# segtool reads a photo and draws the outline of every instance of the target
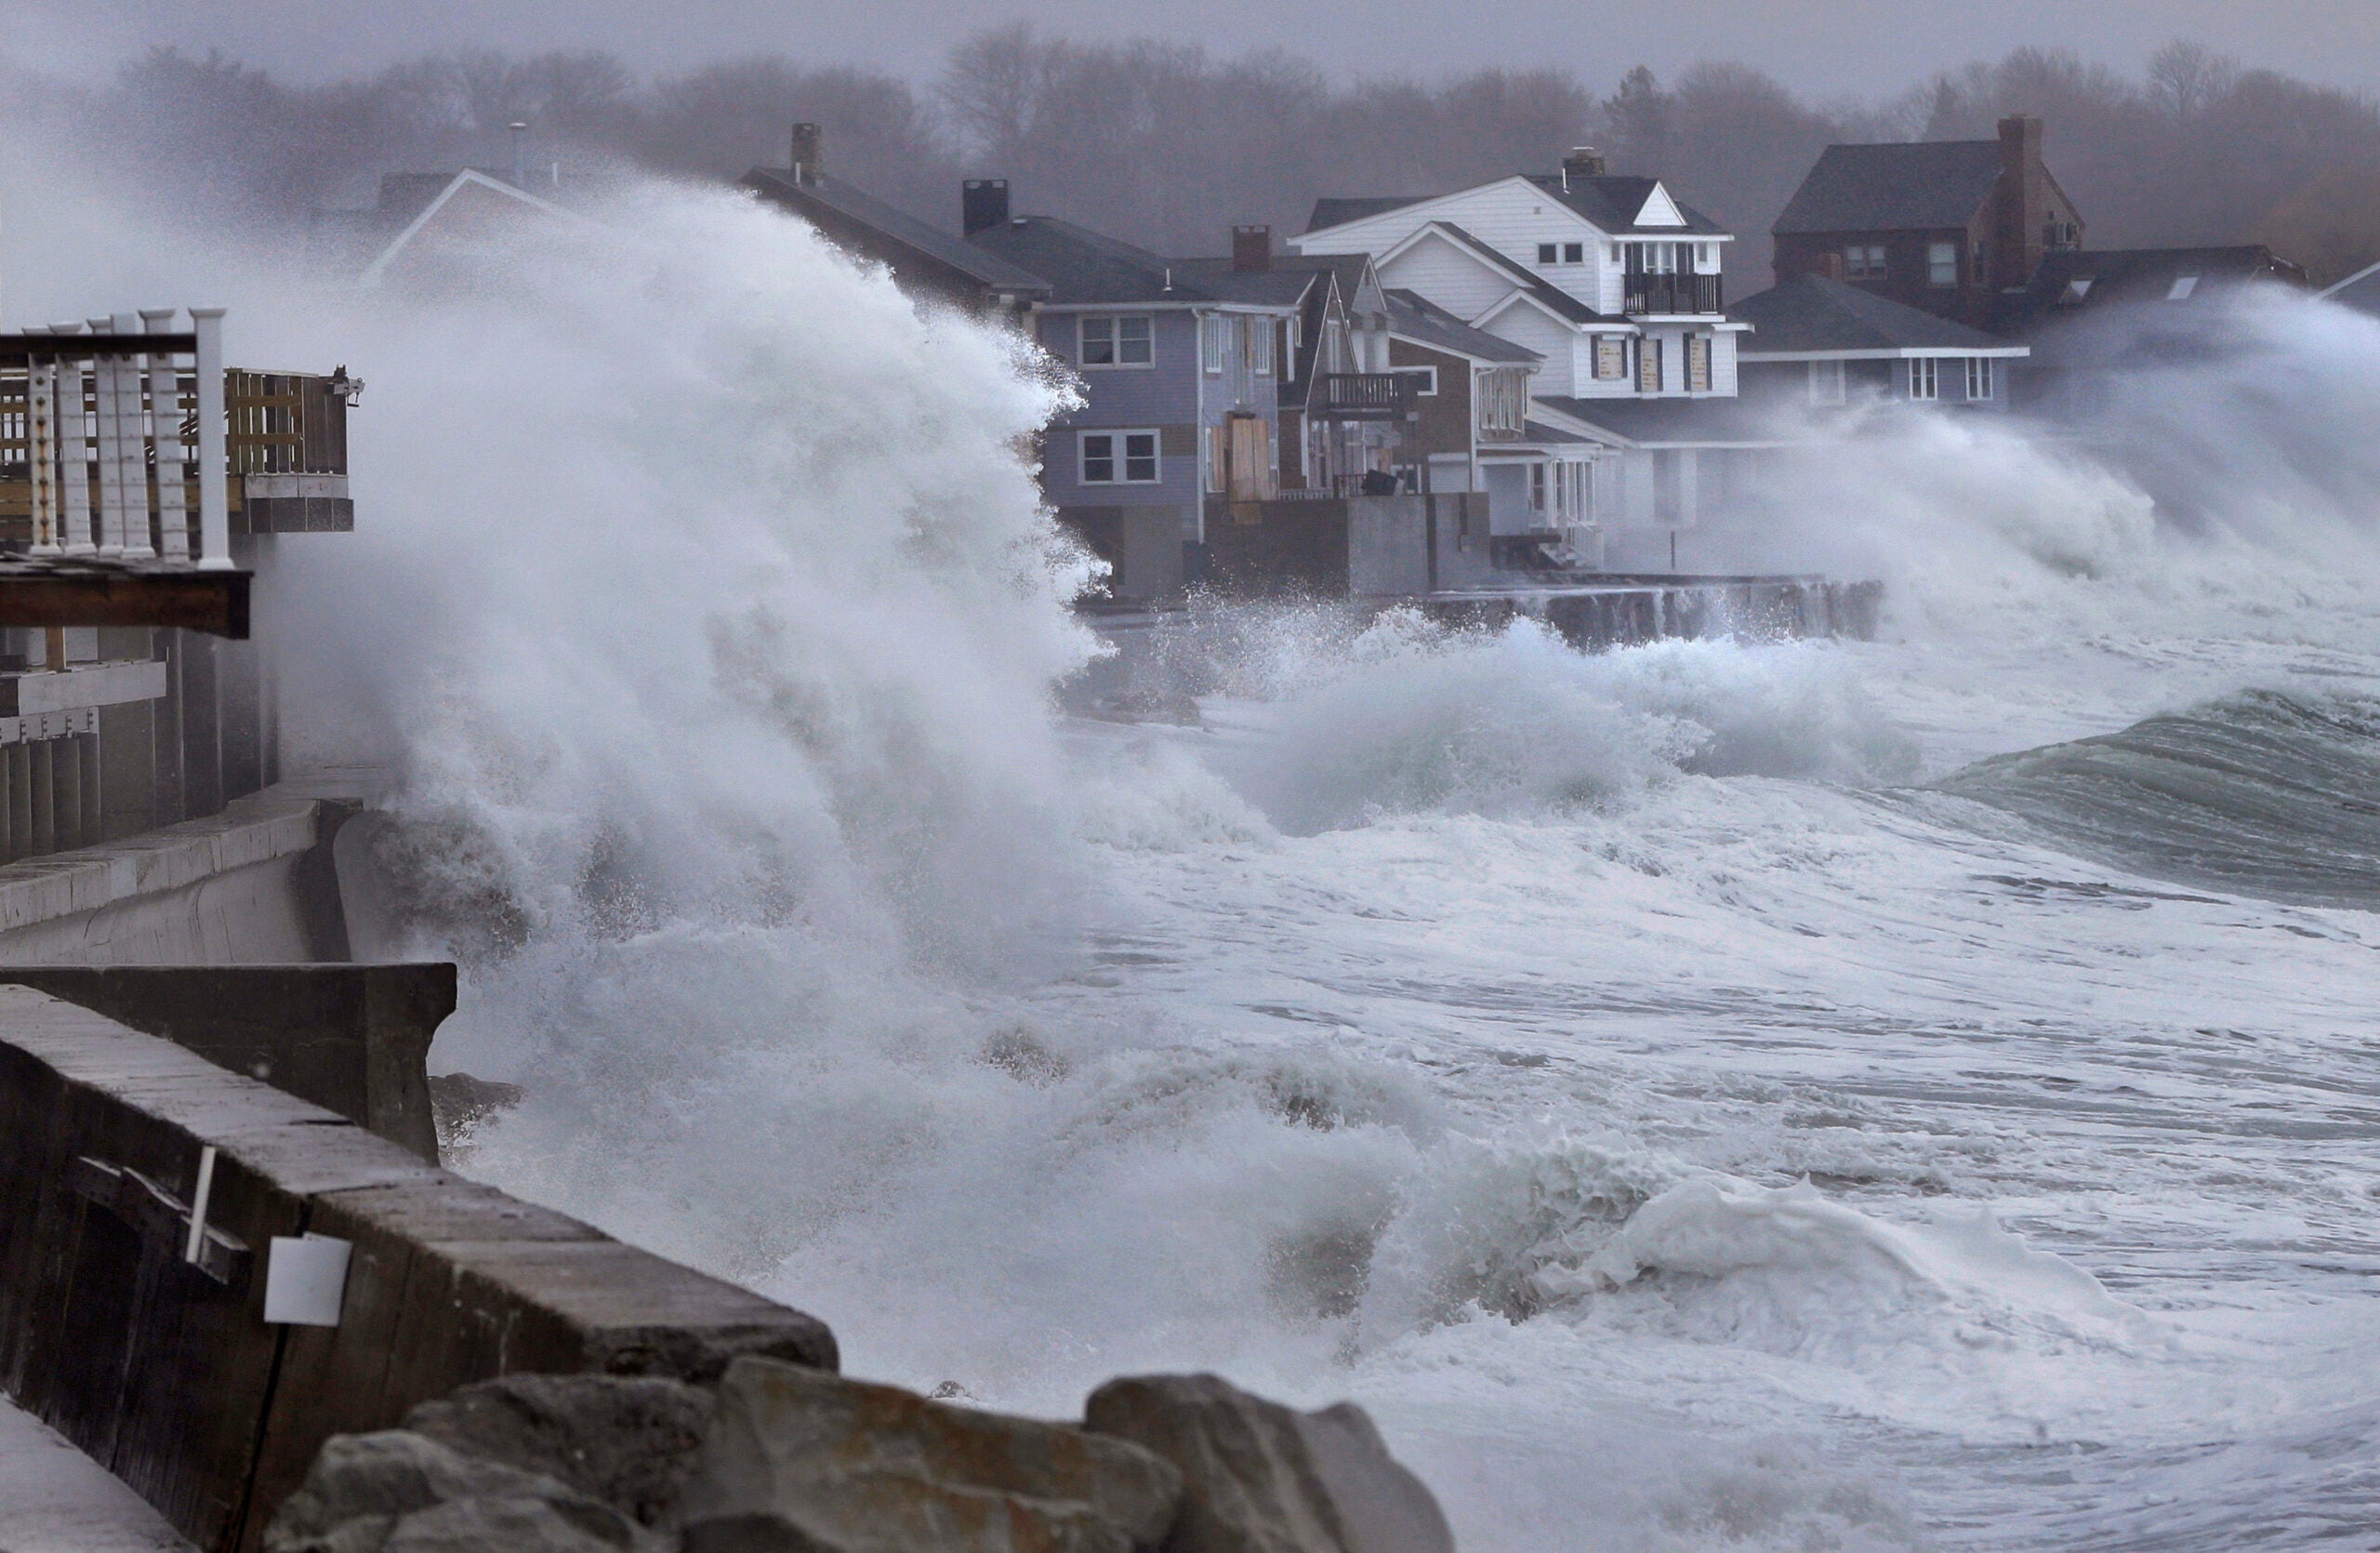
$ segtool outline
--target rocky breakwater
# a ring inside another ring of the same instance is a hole
[[[663,1378],[522,1374],[477,1383],[411,1410],[398,1429],[332,1438],[266,1532],[265,1553],[1452,1553],[1452,1534],[1427,1488],[1391,1457],[1367,1416],[1351,1403],[1306,1414],[1255,1397],[1210,1375],[1123,1377],[1091,1395],[1081,1425],[1034,1420],[960,1406],[774,1360],[738,1358],[712,1388]]]

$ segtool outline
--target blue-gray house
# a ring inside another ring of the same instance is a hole
[[[1209,511],[1269,499],[1277,493],[1281,469],[1279,383],[1298,356],[1300,322],[1310,290],[1330,281],[1321,266],[1273,267],[1266,229],[1238,228],[1230,259],[1169,259],[1053,218],[1009,214],[1005,183],[980,179],[968,185],[964,219],[968,242],[1048,284],[1048,294],[1035,299],[1026,325],[1045,350],[1079,377],[1086,403],[1048,430],[1041,460],[1044,494],[1062,518],[1116,568],[1110,585],[1118,599],[1149,600],[1175,593],[1199,575]]]

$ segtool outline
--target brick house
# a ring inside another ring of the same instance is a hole
[[[2082,246],[2082,217],[2044,165],[2041,119],[2016,115],[2000,121],[1998,139],[1829,146],[1773,226],[1775,278],[1780,283],[1805,274],[1829,277],[1971,327],[1989,327],[1998,294],[2028,285],[2046,256]]]

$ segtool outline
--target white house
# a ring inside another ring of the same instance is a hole
[[[1694,401],[1732,401],[1738,392],[1737,337],[1749,327],[1724,313],[1724,258],[1733,234],[1675,199],[1657,178],[1610,176],[1594,152],[1575,149],[1553,175],[1515,175],[1438,196],[1321,200],[1293,246],[1305,255],[1369,254],[1384,286],[1415,294],[1471,327],[1522,346],[1543,359],[1531,382],[1527,437],[1498,449],[1493,471],[1483,471],[1498,533],[1559,533],[1576,551],[1590,551],[1610,525],[1690,527],[1698,515]],[[1639,441],[1628,412],[1646,400],[1675,401],[1658,447]],[[1712,406],[1729,426],[1713,429],[1714,447],[1739,441],[1731,405]],[[1600,458],[1615,467],[1591,481],[1581,464]],[[1664,498],[1620,500],[1615,493],[1641,491]],[[1502,488],[1529,491],[1529,500],[1505,499]]]

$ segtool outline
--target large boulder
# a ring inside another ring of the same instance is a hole
[[[1087,1427],[1144,1445],[1178,1467],[1185,1483],[1182,1514],[1163,1546],[1164,1553],[1454,1553],[1452,1533],[1428,1487],[1392,1457],[1368,1415],[1352,1402],[1305,1414],[1247,1393],[1212,1374],[1126,1377],[1108,1382],[1088,1399]]]
[[[284,1502],[264,1533],[265,1553],[616,1553],[651,1545],[625,1515],[557,1480],[458,1452],[436,1440],[402,1429],[327,1440],[298,1490]]]
[[[1173,1521],[1181,1495],[1181,1478],[1167,1463],[1133,1443],[1071,1427],[945,1405],[900,1388],[866,1384],[777,1361],[747,1358],[731,1364],[719,1388],[717,1410],[683,1504],[684,1553],[1130,1553],[1161,1544]]]
[[[412,1409],[403,1427],[455,1450],[560,1481],[578,1493],[605,1503],[647,1527],[670,1521],[714,1408],[710,1392],[666,1378],[522,1374],[475,1383]]]

